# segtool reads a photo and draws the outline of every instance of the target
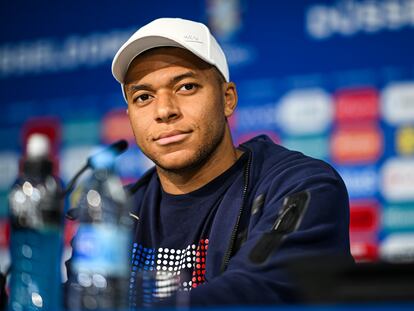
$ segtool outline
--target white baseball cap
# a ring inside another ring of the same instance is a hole
[[[179,18],[159,18],[140,28],[123,44],[114,57],[112,64],[112,73],[116,80],[123,85],[126,73],[133,59],[140,54],[150,49],[157,47],[179,47],[188,50],[206,62],[216,67],[223,76],[227,83],[229,80],[229,72],[226,57],[222,49],[205,25],[201,23]]]

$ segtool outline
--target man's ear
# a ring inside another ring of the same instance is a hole
[[[237,105],[238,97],[236,86],[233,82],[228,82],[230,83],[225,83],[223,84],[225,100],[224,107],[224,112],[226,117],[230,117],[233,113]]]

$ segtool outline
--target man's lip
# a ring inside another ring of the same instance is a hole
[[[155,140],[159,140],[160,139],[169,137],[178,135],[188,133],[188,131],[173,130],[171,131],[161,133],[158,137],[155,138]]]
[[[172,143],[178,142],[185,139],[191,131],[184,131],[175,130],[171,131],[162,133],[156,138],[154,140],[157,144],[162,145],[166,145]]]

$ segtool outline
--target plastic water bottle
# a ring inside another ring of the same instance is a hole
[[[61,198],[61,184],[59,180],[52,176],[53,164],[48,158],[50,146],[48,138],[41,134],[32,134],[28,140],[26,158],[23,163],[23,173],[16,181],[9,195],[9,206],[11,230],[10,252],[11,258],[11,268],[10,289],[9,310],[15,311],[38,310],[56,311],[62,308],[61,258],[63,245],[62,239],[63,225],[63,202]]]
[[[130,270],[129,265],[131,226],[132,222],[129,213],[128,198],[119,178],[114,171],[114,160],[115,156],[111,151],[100,153],[92,158],[91,165],[94,170],[88,181],[83,184],[79,201],[75,208],[78,208],[78,229],[72,242],[72,256],[68,264],[68,284],[66,302],[66,307],[70,310],[111,310],[128,309],[128,291]]]

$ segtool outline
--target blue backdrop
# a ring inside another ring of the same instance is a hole
[[[351,201],[351,235],[353,256],[360,259],[412,260],[414,256],[414,71],[414,0],[302,1],[233,0],[117,1],[86,1],[17,1],[0,3],[0,99],[2,110],[0,117],[0,220],[0,228],[4,232],[7,214],[7,192],[18,171],[18,160],[24,151],[24,139],[31,130],[41,128],[53,137],[59,173],[65,181],[72,176],[84,158],[98,146],[120,138],[133,139],[125,113],[126,106],[119,88],[110,71],[111,60],[119,46],[140,26],[158,17],[179,17],[192,19],[208,24],[224,48],[228,58],[231,78],[237,84],[240,98],[238,110],[230,122],[237,144],[257,133],[265,132],[282,145],[328,161],[338,169],[347,184]],[[152,163],[142,155],[137,147],[133,147],[119,159],[118,169],[125,182],[138,178]],[[0,246],[6,247],[6,240],[1,238]]]

